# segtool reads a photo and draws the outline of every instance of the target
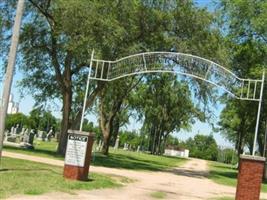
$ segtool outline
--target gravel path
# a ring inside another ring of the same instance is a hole
[[[167,195],[164,199],[187,200],[203,200],[224,196],[235,196],[235,187],[222,186],[213,182],[207,178],[208,173],[207,162],[203,160],[191,159],[180,167],[163,172],[144,172],[129,170],[90,166],[90,173],[95,173],[93,172],[124,176],[137,181],[128,184],[124,187],[115,189],[106,189],[86,191],[77,191],[77,196],[59,192],[54,192],[36,196],[21,195],[13,196],[8,200],[21,200],[25,199],[29,200],[62,199],[66,200],[69,199],[82,200],[87,199],[94,200],[100,200],[104,199],[113,200],[146,200],[155,199],[150,195],[155,192],[162,192]],[[63,161],[56,160],[7,152],[4,152],[4,156],[28,160],[60,166],[64,165]],[[266,195],[264,195],[265,199]]]

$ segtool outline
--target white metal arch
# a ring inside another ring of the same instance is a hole
[[[189,54],[173,52],[150,52],[140,53],[121,58],[114,61],[102,60],[94,58],[94,50],[91,55],[90,68],[88,74],[87,84],[84,101],[82,117],[80,128],[81,131],[84,119],[85,105],[87,99],[90,80],[109,81],[113,81],[125,77],[139,74],[152,73],[172,73],[179,74],[195,78],[200,79],[222,89],[236,99],[254,101],[259,101],[258,109],[254,140],[253,155],[255,154],[256,141],[257,137],[261,106],[265,73],[262,74],[262,79],[246,79],[238,77],[232,72],[226,68],[210,60]]]

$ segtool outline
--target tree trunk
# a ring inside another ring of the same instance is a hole
[[[111,133],[110,135],[109,130],[106,130],[105,134],[104,132],[103,135],[103,141],[104,139],[103,144],[104,142],[102,152],[104,155],[108,155],[109,151],[109,146]]]
[[[104,88],[105,84],[101,82],[98,82],[98,84],[95,90],[91,93],[86,102],[86,107],[85,111],[86,110],[93,105],[94,102],[96,98]],[[82,116],[82,105],[81,108],[77,113],[74,119],[72,125],[71,123],[71,128],[74,130],[79,130],[81,120]]]
[[[71,102],[72,98],[71,89],[69,88],[63,95],[63,106],[62,115],[63,117],[61,122],[61,126],[60,139],[57,151],[58,154],[65,156],[67,141],[68,135],[67,131],[68,131],[70,125],[69,121],[69,117],[71,109]]]
[[[112,142],[113,146],[114,146],[116,142],[117,137],[118,137],[120,126],[120,121],[118,117],[115,117],[113,123],[113,129],[111,135],[113,139],[113,144]]]

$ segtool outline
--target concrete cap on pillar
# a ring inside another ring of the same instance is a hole
[[[264,157],[257,156],[247,155],[240,155],[240,158],[243,159],[252,160],[259,161],[263,161],[263,162],[267,159]]]
[[[94,137],[95,135],[95,133],[82,131],[74,130],[69,129],[68,132],[70,134],[75,134],[89,136]]]

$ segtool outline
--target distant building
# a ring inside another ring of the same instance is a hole
[[[11,93],[9,100],[7,114],[15,114],[19,112],[19,103],[14,102],[13,97],[13,96]],[[0,99],[0,103],[2,100],[3,99]]]
[[[181,157],[188,158],[189,156],[189,150],[187,149],[177,147],[173,147],[169,146],[170,147],[165,148],[164,155],[177,157]]]

